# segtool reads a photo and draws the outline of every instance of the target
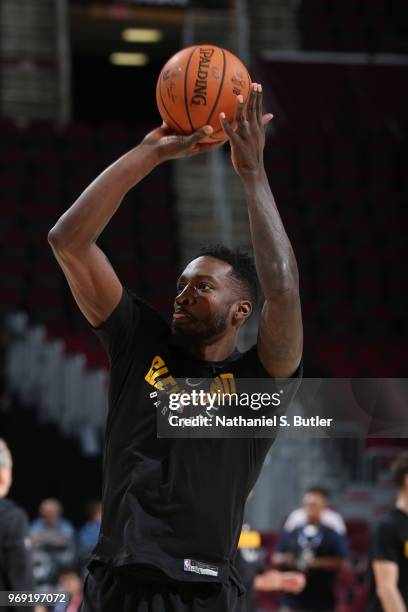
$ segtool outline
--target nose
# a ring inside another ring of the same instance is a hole
[[[180,306],[192,304],[194,299],[194,289],[189,286],[191,285],[186,285],[182,291],[177,295],[175,299],[175,303]]]

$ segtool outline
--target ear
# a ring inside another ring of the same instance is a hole
[[[248,319],[252,312],[252,306],[250,300],[241,300],[235,304],[233,314],[233,322],[240,326],[244,324],[247,319]]]
[[[1,497],[7,495],[9,488],[9,486],[7,480],[6,468],[0,468],[0,495]]]

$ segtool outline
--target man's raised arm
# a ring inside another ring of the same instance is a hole
[[[206,126],[189,136],[172,135],[165,125],[147,135],[140,145],[128,152],[99,175],[85,190],[76,201],[60,218],[48,235],[48,240],[59,263],[66,277],[76,302],[84,315],[92,325],[97,326],[107,319],[119,302],[122,294],[122,286],[115,272],[104,254],[96,244],[97,239],[116,211],[127,192],[163,161],[188,156],[219,146],[200,144],[203,139],[212,132],[212,127]]]
[[[297,263],[270,189],[263,162],[263,151],[265,143],[265,126],[273,117],[269,114],[262,116],[262,87],[255,83],[252,87],[246,113],[242,96],[238,96],[237,118],[238,128],[235,133],[225,117],[221,115],[223,126],[230,140],[233,166],[241,179],[246,198],[249,216],[251,236],[254,250],[256,268],[265,299],[261,317],[258,339],[258,355],[265,368],[271,376],[281,378],[290,377],[298,367],[301,359],[303,344],[303,337]]]

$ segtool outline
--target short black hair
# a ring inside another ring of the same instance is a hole
[[[312,494],[317,494],[323,497],[327,500],[329,498],[329,494],[328,490],[323,487],[319,486],[311,486],[306,489],[305,494],[311,493]]]
[[[398,490],[402,489],[404,485],[405,479],[408,474],[408,453],[404,453],[399,455],[393,464],[391,470],[393,481]]]
[[[258,278],[253,258],[245,251],[240,248],[232,249],[220,244],[214,244],[202,246],[195,257],[210,256],[226,262],[231,265],[232,269],[230,273],[238,282],[244,291],[249,294],[253,309],[253,313],[258,308],[261,298],[261,292]]]

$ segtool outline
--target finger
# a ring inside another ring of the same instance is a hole
[[[261,122],[263,126],[266,126],[273,118],[274,117],[273,114],[269,113],[264,115],[263,115],[261,119]]]
[[[257,118],[260,124],[262,121],[262,86],[259,84],[257,84],[256,108],[256,112]]]
[[[224,131],[230,140],[231,140],[235,137],[235,133],[231,125],[226,118],[225,112],[224,114],[223,112],[219,114],[220,122],[224,130]]]
[[[244,111],[244,99],[242,95],[241,94],[237,96],[237,104],[235,116],[235,120],[239,123],[238,124],[245,122],[246,119]]]
[[[198,146],[203,150],[211,150],[216,149],[224,145],[224,144],[228,142],[228,138],[225,136],[223,138],[213,142],[209,143],[199,143]]]
[[[257,94],[257,84],[252,82],[251,86],[247,108],[249,117],[253,117],[256,107],[256,103],[255,105]]]
[[[210,152],[218,149],[222,147],[228,140],[228,138],[224,138],[222,141],[218,141],[213,143],[197,143],[194,147],[194,151],[198,153]]]
[[[212,126],[208,125],[206,125],[201,128],[192,134],[188,137],[187,137],[185,142],[187,146],[191,146],[196,144],[203,140],[212,134],[214,130],[213,130]]]

